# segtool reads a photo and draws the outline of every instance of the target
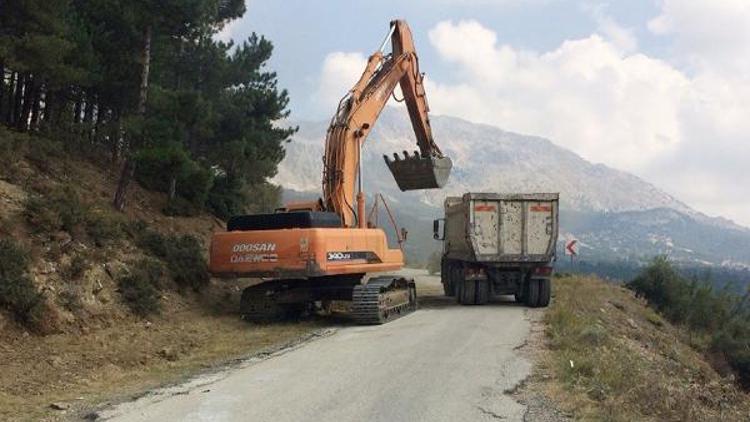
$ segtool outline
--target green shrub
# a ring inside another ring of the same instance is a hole
[[[76,254],[71,260],[67,267],[62,270],[62,274],[66,279],[71,280],[76,280],[80,278],[85,272],[89,268],[89,264],[85,257],[80,254]]]
[[[179,197],[183,198],[192,205],[201,209],[204,208],[210,191],[214,181],[213,173],[208,169],[193,161],[189,161],[183,168],[181,173],[178,178],[176,192]]]
[[[106,246],[123,237],[125,224],[122,217],[108,213],[104,211],[91,209],[82,202],[77,192],[71,186],[65,186],[46,195],[30,197],[25,203],[24,212],[25,219],[34,232],[42,234],[50,234],[62,230],[77,238],[85,234],[98,247]]]
[[[148,229],[144,229],[139,233],[137,234],[136,245],[150,254],[156,257],[163,259],[167,258],[168,239],[159,233]]]
[[[43,298],[26,274],[29,258],[27,252],[10,239],[0,239],[0,305],[12,311],[18,320],[31,324],[38,323],[42,317],[43,309]]]
[[[136,157],[136,178],[141,185],[148,189],[165,193],[169,191],[172,181],[175,180],[175,190],[176,196],[164,211],[169,215],[194,215],[205,207],[209,192],[213,184],[213,175],[210,170],[191,160],[184,149],[178,145],[171,145],[152,148],[140,151]]]
[[[8,130],[4,127],[0,126],[0,174],[11,176],[10,170],[22,157],[28,141],[28,136],[24,135]]]
[[[56,190],[45,196],[34,196],[29,198],[25,203],[24,214],[26,220],[36,232],[43,233],[50,233],[60,230],[64,230],[72,234],[76,233],[85,221],[87,213],[87,208],[81,201],[76,191],[71,186],[67,186]]]
[[[649,301],[650,305],[671,322],[684,325],[693,332],[710,337],[710,352],[724,357],[729,365],[737,374],[740,383],[745,389],[750,389],[750,327],[747,323],[750,318],[749,292],[743,298],[732,294],[727,291],[714,292],[708,279],[702,280],[695,278],[690,281],[681,276],[665,257],[657,257],[640,275],[625,285]]]
[[[178,238],[172,238],[171,243],[172,247],[168,249],[167,264],[174,280],[180,287],[188,287],[198,291],[209,283],[208,267],[203,256],[203,244],[196,238],[189,235],[185,235]]]
[[[101,247],[106,246],[122,238],[124,234],[124,223],[120,217],[101,212],[90,212],[86,217],[86,231],[90,239],[94,242],[96,246]]]
[[[172,200],[168,201],[167,205],[162,211],[165,215],[170,216],[187,217],[191,217],[200,214],[201,208],[184,199],[180,197],[176,197]]]
[[[144,230],[137,239],[137,245],[153,256],[161,259],[166,265],[172,278],[180,288],[190,288],[197,291],[209,283],[208,267],[203,255],[203,246],[201,241],[191,235],[175,236],[165,236],[150,230]]]
[[[47,171],[51,170],[51,165],[60,161],[59,158],[64,157],[64,152],[63,143],[49,139],[49,138],[38,136],[39,137],[30,138],[27,143],[26,158],[38,168],[43,171]]]
[[[186,152],[178,146],[167,146],[165,147],[158,147],[141,150],[134,158],[136,163],[136,178],[139,183],[147,189],[162,192],[168,192],[171,177],[178,177],[189,160]]]
[[[233,216],[244,213],[248,200],[243,190],[242,183],[236,178],[231,178],[224,175],[216,178],[213,186],[208,195],[207,206],[210,211],[219,218],[228,219]]]
[[[123,299],[133,313],[142,317],[161,312],[161,307],[161,278],[163,274],[161,269],[161,265],[151,260],[142,260],[133,267],[133,272],[121,278],[118,283],[119,288]]]

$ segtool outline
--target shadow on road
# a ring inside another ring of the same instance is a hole
[[[456,302],[455,298],[451,297],[426,295],[419,297],[419,308],[424,309],[439,309],[452,307],[469,306],[473,305],[461,305]],[[487,306],[494,307],[492,306],[513,307],[521,307],[524,305],[516,303],[512,296],[500,296],[495,298],[494,298],[487,304],[480,306]]]

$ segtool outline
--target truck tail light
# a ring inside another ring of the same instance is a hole
[[[533,272],[535,276],[544,276],[546,277],[551,275],[553,270],[554,269],[550,266],[544,266],[540,267],[536,267]]]

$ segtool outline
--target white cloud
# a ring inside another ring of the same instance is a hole
[[[335,111],[340,99],[350,90],[360,77],[366,65],[367,61],[363,54],[356,52],[351,53],[343,52],[334,52],[327,55],[324,60],[321,70],[321,75],[318,84],[318,89],[315,95],[315,103],[324,110],[326,110],[326,115],[332,115]]]
[[[496,34],[475,21],[441,22],[429,32],[430,41],[442,59],[453,64],[462,82],[450,85],[429,79],[427,86],[432,108],[438,114],[453,115],[515,131],[545,136],[591,160],[639,174],[656,183],[702,211],[725,215],[750,226],[750,188],[743,185],[746,162],[750,162],[750,142],[745,141],[750,131],[750,85],[741,73],[711,71],[709,66],[696,67],[699,71],[687,74],[667,62],[637,53],[637,41],[629,30],[620,28],[615,22],[600,15],[598,33],[581,39],[566,41],[551,51],[540,53],[525,51],[498,43]],[[668,1],[664,13],[650,24],[651,29],[680,34],[683,19],[667,13]],[[697,48],[690,53],[692,63],[703,57],[710,63],[710,57]],[[744,66],[743,59],[732,64]]]
[[[648,22],[648,28],[654,33],[660,35],[671,35],[675,38],[678,55],[685,59],[698,71],[710,70],[725,72],[746,72],[750,71],[750,13],[750,1],[744,0],[661,0],[661,14]]]
[[[341,99],[345,96],[358,80],[366,67],[367,60],[363,54],[358,52],[334,52],[325,56],[318,81],[318,88],[314,96],[314,102],[320,111],[324,111],[324,115],[333,115]],[[400,100],[403,96],[400,86],[396,86],[393,94]],[[403,103],[398,103],[389,99],[387,105],[400,108],[404,107]]]
[[[592,10],[592,15],[598,26],[598,31],[608,40],[625,53],[635,52],[638,48],[638,42],[633,32],[632,28],[625,28],[618,23],[611,17],[605,14],[602,7]]]
[[[442,22],[429,32],[430,40],[442,58],[456,64],[465,82],[459,85],[445,85],[431,80],[429,90],[432,107],[437,113],[455,115],[472,120],[496,125],[511,130],[542,135],[552,138],[591,160],[607,162],[621,168],[639,168],[645,157],[653,157],[672,147],[680,137],[677,120],[679,111],[677,98],[682,94],[682,87],[688,83],[684,76],[663,62],[640,55],[625,56],[621,49],[597,35],[564,43],[555,50],[541,54],[517,50],[507,45],[498,45],[495,34],[474,21],[463,21],[458,23]]]

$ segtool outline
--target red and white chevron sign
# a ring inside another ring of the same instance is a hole
[[[565,247],[565,254],[569,256],[574,256],[578,255],[578,240],[576,239],[571,239],[566,242]]]

